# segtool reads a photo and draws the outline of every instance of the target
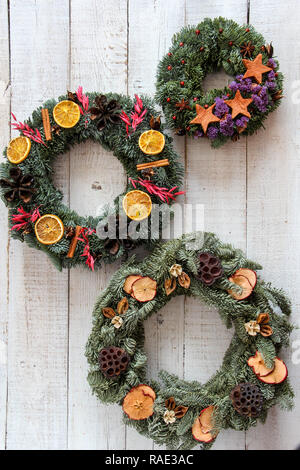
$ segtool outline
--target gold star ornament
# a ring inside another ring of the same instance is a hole
[[[262,54],[258,54],[256,58],[252,61],[247,59],[243,59],[243,63],[245,67],[247,70],[243,77],[244,78],[249,78],[251,77],[255,79],[258,83],[262,83],[262,76],[263,74],[272,70],[273,69],[269,67],[262,64]]]
[[[251,115],[247,109],[253,100],[250,98],[247,99],[243,98],[239,90],[237,90],[234,99],[229,100],[225,100],[225,102],[232,110],[232,116],[233,120],[238,114],[241,114],[251,119]]]
[[[209,124],[215,122],[219,122],[220,120],[218,117],[213,114],[213,110],[215,106],[215,104],[206,109],[201,106],[197,104],[196,105],[196,110],[197,116],[189,123],[194,124],[199,124],[201,125],[204,132],[206,135],[207,129]]]

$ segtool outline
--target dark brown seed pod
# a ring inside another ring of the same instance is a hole
[[[210,286],[218,279],[223,275],[223,269],[220,260],[215,256],[210,253],[203,252],[199,254],[200,266],[198,272],[198,276],[201,281],[206,285]]]
[[[129,364],[130,358],[126,351],[118,347],[114,346],[109,346],[111,347],[103,348],[99,353],[99,362],[100,368],[102,372],[107,378],[112,379],[116,379],[121,373],[125,372]]]
[[[261,412],[263,403],[263,397],[261,392],[258,386],[254,384],[250,383],[241,383],[236,386],[231,392],[230,396],[234,409],[241,415],[247,417],[251,417],[255,418],[259,416]]]

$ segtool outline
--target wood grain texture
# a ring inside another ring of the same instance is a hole
[[[295,322],[299,322],[296,315],[300,305],[299,288],[299,172],[299,106],[292,97],[299,81],[300,60],[297,54],[300,38],[298,21],[300,6],[298,0],[287,0],[284,8],[278,8],[278,0],[214,0],[110,0],[54,0],[47,2],[28,0],[11,0],[9,16],[6,2],[2,2],[0,12],[0,144],[4,147],[11,136],[8,122],[10,107],[21,121],[46,99],[82,85],[87,91],[154,94],[157,63],[170,45],[172,35],[184,25],[197,23],[208,17],[224,16],[242,23],[247,21],[247,4],[250,4],[250,21],[268,40],[272,40],[286,78],[284,99],[280,108],[268,118],[266,129],[248,139],[213,150],[207,142],[175,137],[174,146],[182,156],[186,171],[183,200],[187,203],[204,205],[206,230],[216,232],[221,238],[247,251],[249,256],[263,264],[265,278],[286,289],[293,301]],[[0,205],[0,264],[0,448],[19,449],[157,449],[153,443],[122,423],[122,412],[119,406],[105,406],[93,397],[86,381],[87,367],[84,351],[86,341],[91,329],[91,313],[96,297],[107,284],[118,263],[94,273],[81,268],[61,273],[57,272],[43,255],[15,241],[7,242],[7,209]],[[216,310],[191,299],[176,298],[145,324],[149,377],[156,377],[161,368],[187,379],[207,380],[220,365],[233,333],[221,323]],[[94,214],[123,190],[126,180],[122,167],[115,158],[95,144],[85,143],[54,163],[56,184],[63,190],[65,202],[82,214]],[[282,355],[287,361],[296,394],[296,407],[293,413],[272,409],[265,424],[247,432],[222,431],[216,442],[214,449],[293,449],[299,442],[299,366],[292,364],[290,350]],[[229,78],[220,73],[206,79],[206,87],[222,86]],[[297,330],[292,337],[299,340]],[[9,52],[9,27],[11,40]]]
[[[248,234],[248,254],[256,258],[264,267],[263,274],[264,278],[285,289],[291,298],[293,306],[293,321],[299,326],[299,317],[300,297],[298,285],[300,276],[299,267],[300,262],[299,239],[300,222],[299,211],[300,200],[299,185],[300,174],[299,153],[300,138],[299,131],[300,105],[296,100],[295,92],[299,87],[300,58],[297,53],[300,43],[298,20],[300,12],[300,3],[294,0],[287,2],[286,9],[280,9],[276,1],[262,2],[251,0],[250,7],[250,21],[264,36],[269,43],[272,39],[275,53],[280,63],[280,70],[285,74],[284,93],[285,97],[279,109],[269,117],[265,131],[261,130],[248,143],[248,214],[247,218]],[[281,354],[287,362],[290,376],[296,395],[296,406],[292,414],[281,410],[277,407],[272,409],[265,425],[249,431],[247,437],[247,448],[252,449],[295,449],[300,443],[299,429],[300,409],[299,395],[300,391],[300,366],[292,364],[292,349]],[[269,22],[269,12],[276,9],[276,13]],[[299,339],[299,330],[292,335],[293,340]]]
[[[8,225],[6,208],[2,207],[0,214],[0,237],[1,241],[0,246],[1,271],[0,280],[0,377],[0,449],[5,449],[6,433],[7,394],[7,338],[8,316],[8,272],[9,268],[8,249]],[[1,8],[0,11],[0,117],[0,144],[1,148],[5,148],[10,136],[9,116],[10,104],[10,82],[9,59],[9,42],[8,19],[8,12],[6,8]],[[0,161],[4,160],[1,153]]]
[[[112,274],[120,266],[116,263],[110,266],[105,266],[99,271],[92,273],[82,268],[70,271],[69,296],[70,300],[69,309],[70,326],[69,337],[69,425],[68,444],[70,449],[125,449],[125,427],[122,423],[122,414],[119,406],[103,406],[92,395],[86,380],[87,372],[87,362],[84,356],[85,345],[91,329],[91,314],[96,297],[107,284]],[[82,9],[82,1],[74,0],[71,7],[71,67],[70,88],[74,89],[81,85],[88,91],[127,93],[127,2],[123,0],[113,0],[109,2],[101,2],[94,0],[85,1]],[[123,191],[126,183],[126,176],[122,167],[116,158],[96,144],[88,143],[72,150],[70,168],[70,206],[83,214],[96,215],[97,207],[111,202],[117,195]],[[96,180],[102,188],[98,190],[91,189]]]
[[[9,273],[8,373],[9,379],[8,393],[7,448],[12,449],[44,449],[65,448],[67,443],[67,349],[68,327],[68,272],[59,273],[43,255],[17,242],[13,241],[10,246],[10,262],[13,267]],[[66,89],[68,73],[68,38],[69,18],[68,1],[37,2],[30,0],[24,0],[20,9],[20,2],[15,0],[10,2],[11,62],[12,107],[19,120],[23,120],[48,97],[60,95]]]

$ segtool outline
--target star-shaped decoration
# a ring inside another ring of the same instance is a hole
[[[247,108],[253,100],[250,98],[247,99],[243,98],[239,90],[237,90],[234,99],[229,100],[225,100],[225,102],[232,110],[232,116],[233,120],[238,114],[241,114],[250,118],[251,116]]]
[[[196,110],[197,116],[189,123],[194,124],[199,124],[201,125],[204,132],[206,134],[209,123],[218,122],[221,120],[217,116],[213,114],[213,110],[216,104],[211,105],[210,107],[206,109],[201,106],[197,104],[196,105]]]
[[[179,111],[183,111],[185,109],[191,110],[191,107],[189,105],[189,101],[185,101],[183,98],[181,101],[176,103],[175,106]]]
[[[262,74],[268,72],[272,70],[273,69],[262,64],[262,54],[258,54],[256,58],[252,61],[247,59],[243,59],[243,63],[247,70],[243,77],[244,78],[252,77],[259,83],[263,82],[262,81]]]

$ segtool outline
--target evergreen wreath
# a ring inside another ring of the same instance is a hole
[[[4,156],[9,160],[0,166],[0,192],[3,200],[9,209],[9,217],[12,236],[46,253],[58,269],[83,264],[93,270],[102,263],[110,263],[144,241],[133,240],[128,237],[118,238],[118,203],[120,197],[132,195],[131,204],[135,203],[136,198],[147,211],[146,216],[150,215],[152,204],[171,203],[179,193],[176,188],[181,184],[183,172],[179,159],[172,146],[172,139],[163,133],[163,127],[152,100],[147,97],[140,98],[135,94],[135,100],[118,94],[109,93],[105,95],[93,93],[84,94],[81,87],[74,93],[69,92],[57,100],[51,99],[38,108],[25,122],[18,122],[13,114],[13,128],[20,131],[20,137],[12,140],[4,152]],[[89,139],[98,143],[117,157],[122,164],[129,178],[125,192],[116,198],[112,207],[106,207],[99,217],[82,217],[62,203],[62,194],[54,185],[52,179],[53,170],[52,165],[54,159],[68,151],[73,145],[85,142]],[[100,239],[96,234],[96,227],[100,221],[106,231],[108,222],[113,221],[117,227],[116,238]],[[133,219],[137,221],[142,219],[135,218],[126,212],[127,225]],[[128,199],[126,208],[130,211],[131,207]]]
[[[213,19],[207,18],[196,26],[185,27],[173,37],[171,48],[158,65],[156,98],[162,107],[169,125],[179,135],[189,135],[195,138],[208,137],[213,147],[219,147],[229,139],[235,141],[242,135],[251,135],[261,127],[268,114],[277,108],[282,97],[283,75],[278,71],[279,63],[273,57],[273,44],[266,44],[264,38],[250,25],[241,26],[233,21],[220,17]],[[202,85],[203,80],[208,74],[222,69],[229,75],[235,77],[231,83],[223,89],[213,89],[204,94]]]
[[[88,380],[93,392],[103,403],[122,403],[125,423],[134,426],[140,433],[169,448],[191,449],[199,441],[205,449],[210,448],[220,430],[230,428],[243,431],[266,420],[268,409],[278,403],[282,408],[291,409],[293,405],[293,392],[287,379],[287,367],[277,356],[282,346],[287,347],[292,327],[287,320],[291,312],[290,302],[282,291],[272,286],[257,276],[256,271],[262,269],[260,265],[247,259],[241,251],[221,242],[211,233],[205,233],[201,249],[189,244],[197,239],[196,234],[190,234],[164,243],[158,243],[151,255],[138,264],[133,257],[114,274],[108,286],[97,300],[93,313],[93,327],[86,348],[86,354],[89,364]],[[234,327],[234,333],[221,367],[206,384],[186,381],[164,371],[160,372],[161,383],[146,380],[147,358],[144,348],[144,320],[159,310],[174,296],[185,295],[196,297],[217,309],[227,328]]]

